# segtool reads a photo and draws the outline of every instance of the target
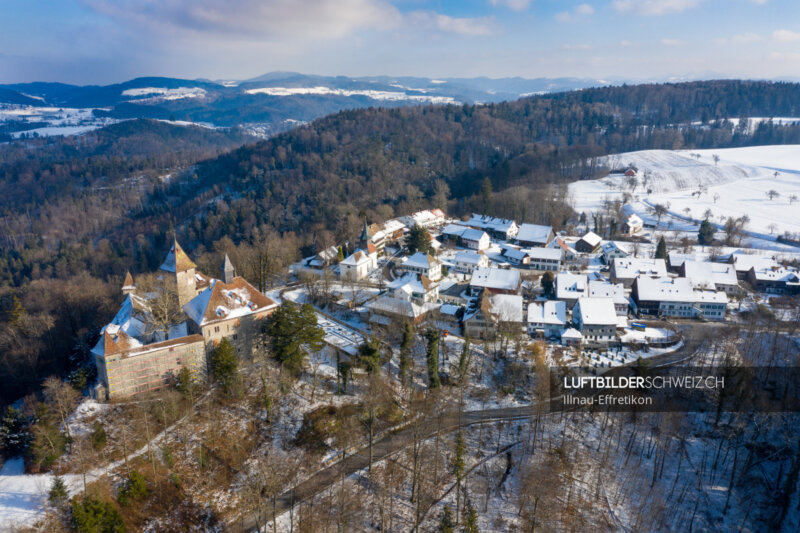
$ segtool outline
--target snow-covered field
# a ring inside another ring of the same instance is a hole
[[[319,95],[362,96],[377,100],[394,101],[416,101],[434,104],[453,104],[458,103],[454,98],[445,96],[407,94],[405,91],[356,90],[350,90],[329,88],[324,86],[318,86],[316,87],[270,87],[251,89],[245,91],[248,95],[263,94],[274,96]]]
[[[13,137],[18,138],[24,134],[29,135],[47,136],[58,135],[74,135],[102,127],[117,122],[117,120],[105,117],[95,116],[93,108],[70,108],[38,107],[8,104],[0,104],[0,124],[9,122],[40,123],[44,122],[48,125],[40,127],[12,133]]]
[[[179,99],[204,97],[207,93],[204,89],[196,87],[162,88],[154,87],[146,87],[144,88],[136,88],[124,90],[121,95],[137,98],[137,101],[148,100],[156,101],[157,100],[175,100]]]
[[[718,224],[728,217],[739,217],[745,214],[750,218],[746,230],[768,239],[786,233],[800,233],[800,218],[796,214],[800,203],[792,200],[792,196],[800,196],[800,145],[777,145],[726,149],[682,151],[651,150],[613,155],[608,157],[609,165],[615,168],[623,168],[631,165],[639,169],[634,181],[622,175],[613,175],[597,180],[585,180],[570,184],[569,189],[575,209],[581,213],[601,210],[605,201],[622,198],[625,192],[634,196],[633,210],[647,218],[652,208],[656,204],[668,205],[669,213],[675,217],[698,220],[703,218],[707,208],[713,213],[712,221]],[[770,199],[766,194],[772,189],[780,195]]]

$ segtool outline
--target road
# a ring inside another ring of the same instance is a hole
[[[457,429],[477,424],[530,418],[536,411],[536,405],[477,410],[459,412],[455,411],[445,412],[437,417],[428,418],[404,427],[388,434],[373,443],[373,463],[376,463],[406,448],[416,440],[423,440],[434,437],[436,433],[447,434]],[[292,506],[310,499],[322,492],[332,485],[346,477],[369,466],[369,449],[365,446],[337,463],[318,471],[302,482],[279,496],[275,504],[275,516],[279,516],[289,510]],[[664,366],[678,364],[692,357],[698,348],[702,345],[702,341],[697,339],[698,335],[689,334],[684,336],[684,346],[674,352],[648,358],[649,365]],[[234,528],[249,532],[257,529],[256,515],[249,515],[236,524]],[[551,409],[546,405],[542,407],[541,413],[548,414]],[[697,325],[682,327],[684,334]],[[271,504],[266,504],[269,509],[267,514],[272,515]]]

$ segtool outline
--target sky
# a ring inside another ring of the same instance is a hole
[[[357,76],[375,75],[443,77],[571,77],[630,81],[676,79],[739,78],[795,79],[800,78],[800,0],[368,0],[0,0],[0,83],[51,81],[80,84],[108,84],[142,76],[243,80],[271,71],[293,71],[311,74]]]

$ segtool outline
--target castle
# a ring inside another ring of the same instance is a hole
[[[208,356],[223,338],[229,338],[241,358],[251,356],[264,319],[277,308],[277,304],[261,293],[243,278],[235,275],[235,270],[227,254],[222,265],[222,280],[203,275],[176,240],[159,270],[160,277],[165,283],[165,291],[174,291],[180,310],[175,310],[175,323],[155,325],[154,308],[161,295],[153,292],[140,294],[131,274],[126,274],[122,289],[125,298],[119,312],[101,332],[101,338],[92,350],[102,390],[109,399],[122,398],[158,389],[171,384],[182,369],[187,368],[196,381],[206,380]]]

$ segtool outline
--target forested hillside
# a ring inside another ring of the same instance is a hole
[[[117,296],[117,287],[125,271],[144,272],[158,267],[171,226],[198,264],[218,266],[220,249],[240,254],[243,275],[259,275],[258,284],[268,283],[268,275],[300,253],[355,237],[364,218],[375,222],[430,205],[445,206],[452,215],[478,210],[523,221],[564,226],[571,215],[563,184],[602,173],[595,156],[649,148],[706,148],[763,144],[800,143],[800,126],[780,126],[764,121],[753,131],[735,127],[724,119],[746,116],[792,116],[800,109],[800,85],[759,82],[721,81],[587,90],[489,105],[435,106],[344,111],[262,142],[223,153],[248,141],[241,133],[178,127],[152,121],[126,122],[74,138],[26,140],[0,145],[0,229],[0,374],[19,387],[2,392],[6,402],[31,389],[49,372],[68,372],[85,354]]]

